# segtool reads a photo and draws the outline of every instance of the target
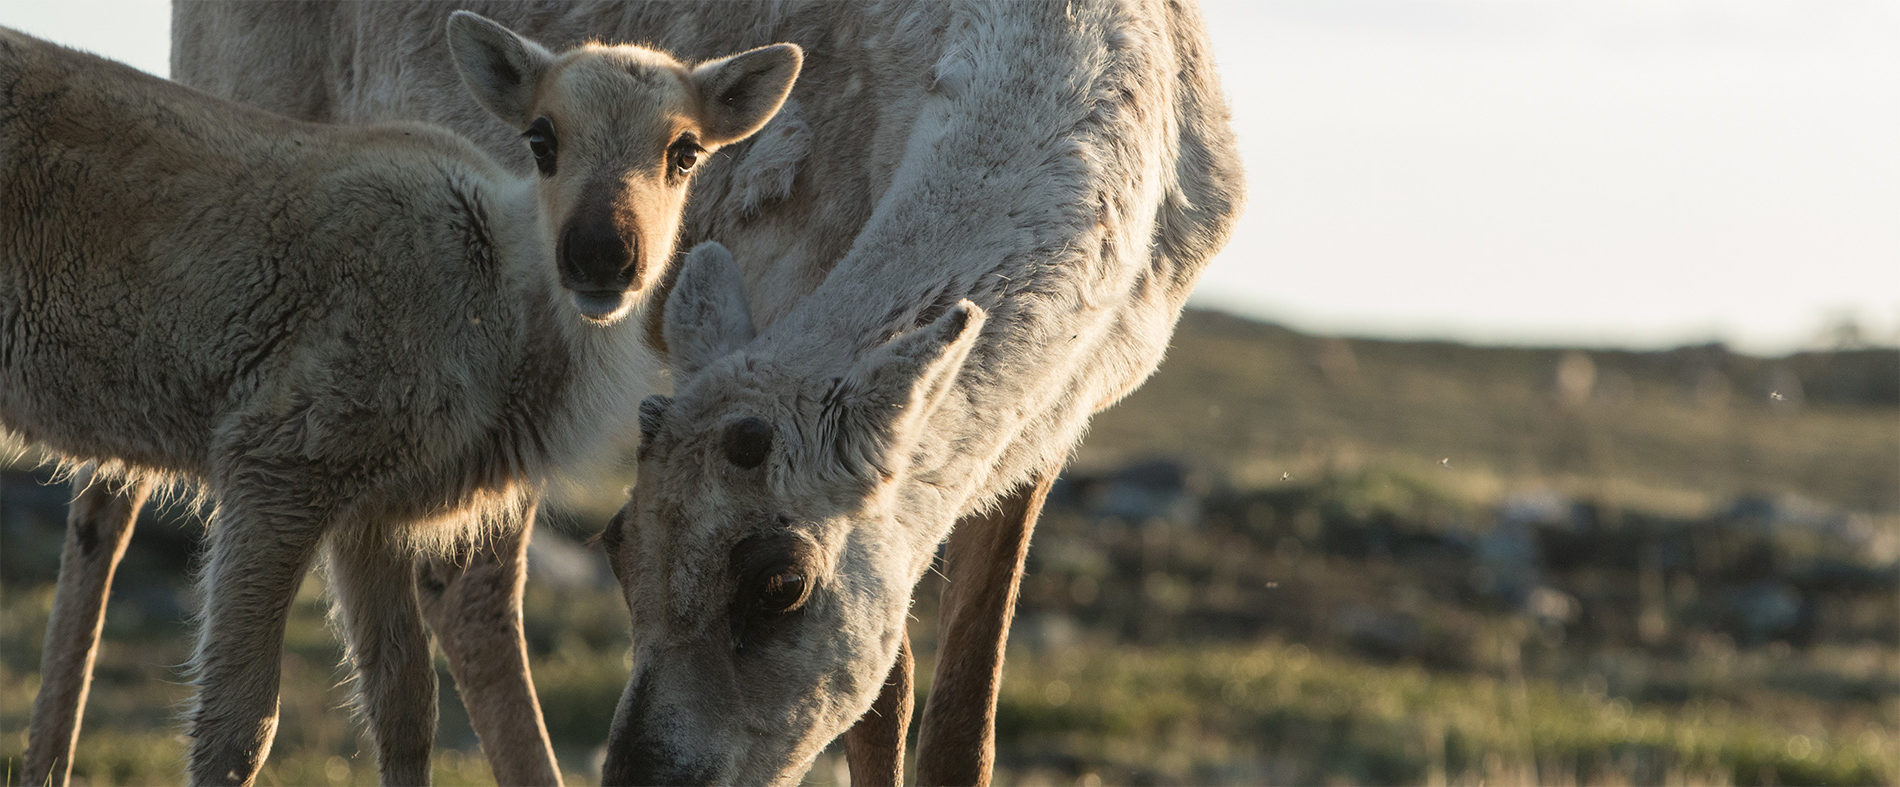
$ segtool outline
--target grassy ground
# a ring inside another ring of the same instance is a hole
[[[1142,457],[1168,457],[1187,468],[1191,513],[1138,520],[1103,513],[1082,491],[1055,500],[1039,532],[1014,633],[998,722],[1001,783],[1823,783],[1900,784],[1900,593],[1891,546],[1900,541],[1900,386],[1900,353],[1881,351],[1762,360],[1702,348],[1647,354],[1504,349],[1320,339],[1211,314],[1189,314],[1167,367],[1125,403],[1100,417],[1076,464],[1078,480]],[[177,710],[190,693],[173,667],[185,658],[189,531],[143,525],[114,598],[75,773],[92,784],[176,783],[182,770]],[[589,783],[626,670],[625,609],[612,590],[531,583],[526,617],[538,688],[569,783]],[[374,765],[347,709],[336,644],[324,621],[320,575],[312,575],[293,612],[284,664],[283,722],[264,784],[353,784],[374,781]],[[58,521],[34,521],[21,498],[0,499],[0,771],[15,772],[38,675],[38,642],[50,604]],[[1541,529],[1540,584],[1575,606],[1572,616],[1553,622],[1474,590],[1486,570],[1472,546],[1498,527],[1500,506],[1528,493],[1556,496],[1591,514],[1589,530]],[[1753,527],[1722,512],[1744,495],[1796,501],[1873,535],[1852,542],[1831,531]],[[445,673],[436,780],[447,785],[491,782]],[[1757,586],[1796,595],[1806,623],[1762,633],[1726,611]],[[568,532],[592,531],[618,491],[569,499]],[[921,588],[912,632],[926,663],[934,645],[935,577]],[[825,757],[807,781],[841,782],[841,757]]]
[[[1005,778],[1014,783],[1411,783],[1475,782],[1880,784],[1900,781],[1900,753],[1891,694],[1880,720],[1845,721],[1830,703],[1805,696],[1781,697],[1781,714],[1755,714],[1742,703],[1714,698],[1678,703],[1632,702],[1599,684],[1576,686],[1532,676],[1445,672],[1270,640],[1241,644],[1118,647],[1109,641],[1056,649],[1019,646],[1013,651],[998,720]],[[183,744],[170,713],[188,696],[169,668],[185,655],[179,640],[110,629],[75,774],[98,784],[156,784],[176,781]],[[315,597],[299,602],[285,663],[284,721],[264,784],[352,784],[374,781],[374,765],[343,706],[335,653]],[[571,783],[587,783],[600,755],[594,749],[626,675],[618,646],[577,634],[536,659],[538,681]],[[7,644],[0,679],[0,725],[20,731],[36,685],[31,656],[12,644],[33,641],[48,601],[43,597],[10,600],[1,636]],[[435,775],[440,784],[492,784],[449,691]],[[1838,652],[1821,656],[1835,679],[1898,681],[1900,670],[1886,654]],[[611,612],[612,600],[536,596],[536,617]],[[1765,650],[1738,656],[1728,679],[1766,682],[1787,658]],[[835,757],[815,771],[813,782],[838,778]],[[17,752],[24,741],[12,736],[7,749]]]
[[[1449,782],[1882,784],[1900,781],[1900,752],[1890,694],[1881,721],[1844,722],[1826,701],[1782,698],[1783,714],[1759,714],[1736,702],[1714,699],[1675,703],[1634,702],[1594,687],[1524,676],[1444,672],[1269,640],[1244,644],[1118,647],[1108,642],[1056,649],[1018,646],[1012,653],[997,727],[1004,754],[1001,772],[1010,783],[1444,783]],[[178,641],[110,630],[75,775],[97,784],[155,784],[176,782],[183,745],[170,714],[188,695],[169,668],[185,655]],[[342,705],[335,649],[320,624],[321,608],[311,598],[299,604],[285,664],[284,723],[263,784],[354,784],[374,781],[374,764]],[[571,783],[586,784],[600,754],[594,750],[625,676],[620,650],[579,637],[536,659],[537,678]],[[43,598],[10,603],[1,635],[8,644],[0,679],[0,724],[19,731],[37,684],[29,657],[11,643],[31,642],[44,613]],[[452,696],[448,691],[435,776],[440,784],[492,784]],[[1893,687],[1900,673],[1890,658],[1835,652],[1833,676],[1850,681],[1877,677]],[[1763,649],[1730,667],[1731,680],[1766,681],[1782,659]],[[548,616],[608,602],[537,598],[536,613]],[[813,773],[815,783],[839,778],[833,757]],[[8,749],[16,753],[24,741],[10,736]]]
[[[999,726],[1021,751],[1035,751],[1048,770],[1029,773],[1060,782],[1078,765],[1109,783],[1343,782],[1375,784],[1465,782],[1568,783],[1760,782],[1798,784],[1876,784],[1900,779],[1889,728],[1871,727],[1846,734],[1742,714],[1725,705],[1695,702],[1673,707],[1646,707],[1596,692],[1567,690],[1549,682],[1515,677],[1443,674],[1411,665],[1378,664],[1311,651],[1301,644],[1268,643],[1188,649],[1082,650],[1014,660]]]

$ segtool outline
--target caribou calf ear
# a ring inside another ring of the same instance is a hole
[[[794,44],[785,43],[763,47],[700,64],[691,71],[691,80],[699,95],[703,111],[701,141],[710,147],[722,146],[742,139],[759,130],[775,115],[789,93],[802,66],[802,49]]]
[[[753,338],[753,327],[745,296],[742,277],[730,253],[716,241],[698,244],[688,255],[666,301],[662,334],[670,355],[671,365],[679,380],[687,379],[712,362],[742,347]]]
[[[555,57],[545,48],[484,17],[468,11],[457,11],[451,15],[448,25],[448,42],[457,69],[465,84],[479,103],[492,114],[517,129],[526,128],[533,120],[528,115],[535,85]]]
[[[937,409],[954,384],[987,316],[985,312],[967,299],[959,302],[929,324],[900,336],[875,349],[858,362],[840,383],[837,428],[829,437],[835,455],[847,471],[863,476],[867,471],[876,474],[874,480],[891,481],[929,415]]]

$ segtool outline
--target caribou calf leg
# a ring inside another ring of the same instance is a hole
[[[509,521],[483,530],[477,541],[458,555],[423,557],[417,583],[424,613],[446,657],[454,680],[497,783],[507,785],[561,785],[561,778],[531,677],[521,616],[525,581],[526,551],[535,512],[531,505],[520,513],[520,521]]]
[[[151,489],[148,482],[125,483],[95,478],[91,466],[76,474],[72,484],[77,493],[69,511],[67,531],[63,544],[54,605],[48,624],[41,659],[42,684],[34,704],[21,784],[64,786],[68,781],[105,614],[108,593],[117,567],[127,548],[138,513]]]
[[[437,724],[437,683],[429,643],[418,606],[415,581],[416,561],[409,550],[373,534],[338,533],[327,542],[329,570],[337,617],[348,644],[348,655],[356,677],[361,709],[375,745],[383,785],[426,785],[431,780],[430,757]]]
[[[923,785],[989,785],[994,758],[994,724],[1005,647],[1032,531],[1057,472],[1047,470],[1011,493],[993,513],[968,516],[957,523],[948,541],[945,560],[946,583],[940,607],[938,661],[922,719],[918,748],[918,780]]]
[[[208,557],[202,579],[204,602],[199,643],[193,663],[199,692],[190,719],[189,781],[193,784],[252,784],[270,750],[277,728],[285,625],[291,604],[323,534],[326,517],[279,501],[297,499],[298,495],[262,494],[252,491],[292,485],[282,473],[250,479],[246,492],[219,494],[220,508],[209,534]]]

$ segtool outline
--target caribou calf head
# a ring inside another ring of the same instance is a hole
[[[776,114],[801,68],[802,50],[792,43],[768,46],[689,66],[665,53],[638,46],[587,44],[556,54],[479,15],[457,11],[449,24],[449,42],[458,71],[481,106],[519,130],[538,171],[538,193],[560,282],[584,316],[604,323],[617,320],[631,309],[633,298],[655,283],[672,257],[690,180],[711,152],[754,134]]]
[[[705,243],[690,254],[668,300],[664,330],[681,386],[673,398],[651,397],[642,405],[639,484],[601,537],[633,616],[634,670],[614,718],[603,779],[606,784],[688,783],[779,783],[797,780],[827,743],[848,728],[873,702],[893,661],[906,621],[911,588],[934,552],[935,538],[901,526],[897,516],[915,490],[903,481],[927,417],[948,394],[986,317],[967,300],[866,354],[837,376],[816,373],[754,341],[737,270],[723,248]]]

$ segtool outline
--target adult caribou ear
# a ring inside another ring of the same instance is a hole
[[[701,141],[709,147],[726,145],[749,136],[764,126],[777,112],[789,93],[802,66],[802,49],[794,44],[782,43],[746,51],[698,65],[691,71],[691,80],[697,90],[706,116],[702,118]]]
[[[951,389],[985,321],[987,313],[967,299],[960,301],[928,325],[899,336],[870,352],[841,380],[832,406],[837,408],[834,431],[826,437],[844,470],[862,476],[868,471],[876,474],[874,480],[891,481],[930,413],[936,410]]]
[[[669,396],[653,395],[645,398],[640,404],[638,414],[640,433],[640,441],[638,449],[638,458],[645,458],[663,422],[666,410],[671,406],[672,400]]]
[[[466,11],[457,11],[451,15],[448,25],[448,41],[457,70],[474,97],[485,109],[518,130],[527,127],[534,119],[527,116],[535,85],[555,58],[547,49],[480,15]]]
[[[742,277],[729,251],[715,241],[698,244],[688,255],[666,301],[662,335],[670,354],[670,364],[679,380],[687,379],[712,362],[742,347],[753,338],[753,327],[744,292]]]

